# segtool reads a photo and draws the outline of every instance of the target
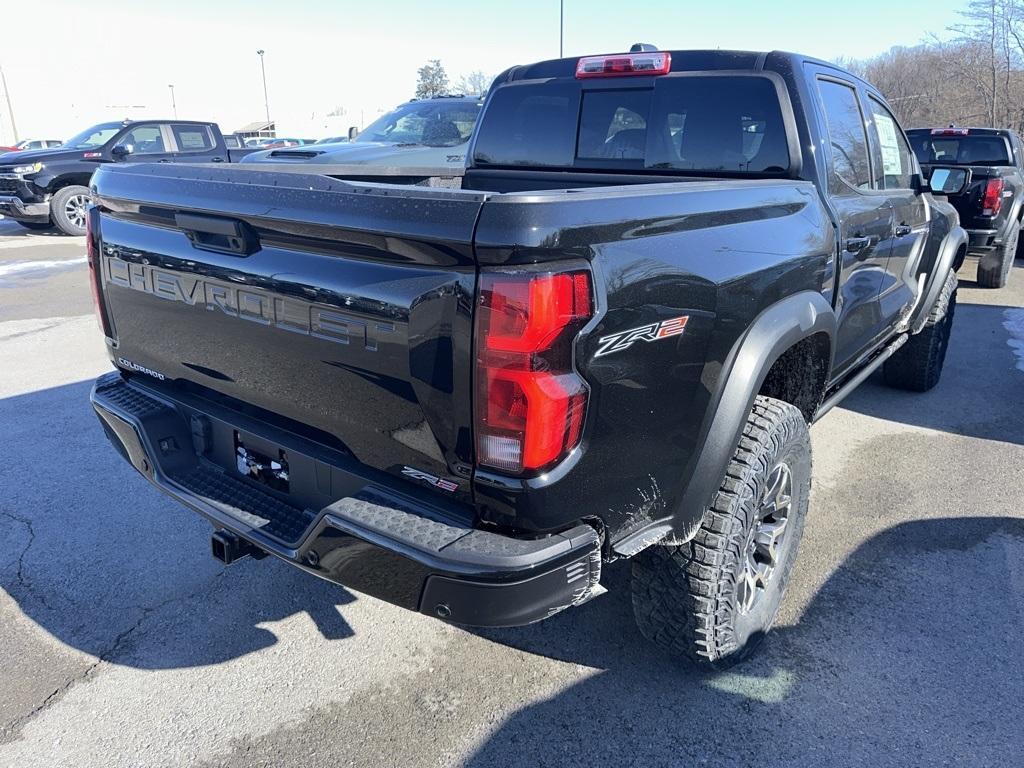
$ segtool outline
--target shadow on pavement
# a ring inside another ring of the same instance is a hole
[[[311,577],[277,560],[245,561],[226,569],[209,554],[210,525],[192,512],[164,496],[128,466],[106,440],[89,403],[91,380],[0,400],[3,447],[0,477],[0,585],[19,605],[24,614],[62,643],[118,664],[155,670],[215,664],[276,644],[275,633],[258,625],[306,612],[326,639],[343,639],[354,634],[337,608],[356,599],[344,589]],[[134,629],[147,621],[159,626],[137,636]]]
[[[48,240],[52,240],[58,243],[65,241],[72,240],[72,236],[66,235],[55,227],[38,230],[25,227],[12,220],[0,218],[0,238],[13,238],[18,239],[25,237],[37,239],[41,242]]]
[[[746,766],[1017,765],[1022,745],[1019,698],[1024,682],[1021,636],[1024,631],[1024,520],[1011,518],[956,518],[903,523],[866,541],[832,575],[796,625],[775,630],[752,659],[726,673],[701,673],[649,647],[633,627],[627,569],[612,568],[608,595],[544,623],[520,629],[480,632],[496,642],[602,671],[543,702],[527,706],[506,720],[465,765],[474,766]]]
[[[1013,370],[1019,359],[1008,343],[1009,334],[1004,326],[1007,310],[1021,310],[1017,307],[958,303],[945,365],[939,384],[928,393],[903,392],[885,386],[877,373],[844,400],[839,407],[881,419],[978,438],[1024,444],[1024,408],[1008,409],[1006,403],[1024,401],[1024,373],[1015,376]],[[1008,375],[992,375],[1003,370],[1011,371]]]

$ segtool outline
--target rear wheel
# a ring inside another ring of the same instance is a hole
[[[901,389],[920,392],[928,391],[938,383],[943,368],[956,307],[957,285],[957,276],[951,271],[923,329],[908,340],[883,366],[883,376],[887,385]]]
[[[51,219],[58,229],[68,235],[81,236],[86,233],[86,217],[90,196],[88,188],[82,186],[72,185],[61,189],[52,196],[51,203]]]
[[[654,545],[633,558],[633,596],[634,615],[641,632],[655,644],[698,663],[724,667],[746,658],[763,638],[775,619],[795,560],[804,525],[810,488],[811,452],[807,424],[798,408],[778,400],[758,395],[721,486],[704,514],[697,536],[683,545]]]
[[[1020,232],[1020,225],[1014,225],[1003,244],[994,255],[982,256],[978,263],[977,282],[979,286],[989,288],[1003,288],[1006,284],[1015,258],[1017,254]]]
[[[43,231],[53,228],[53,224],[49,222],[32,222],[18,221],[17,223],[21,226],[30,230],[37,231]]]

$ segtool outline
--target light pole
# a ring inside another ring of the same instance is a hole
[[[7,109],[11,123],[13,136],[14,136],[14,143],[17,143],[19,139],[13,108],[5,76],[3,72],[2,66],[0,66],[0,84],[2,84],[6,100]]]
[[[168,88],[169,88],[172,102],[173,115],[176,120],[178,116],[176,104],[174,89],[175,85],[169,83]]]
[[[564,57],[564,0],[560,0],[560,19],[559,52],[559,58]]]
[[[266,121],[269,129],[270,120],[269,103],[267,92],[267,86],[264,61],[265,50],[261,49],[256,52],[260,58],[262,76],[265,101],[265,107]]]

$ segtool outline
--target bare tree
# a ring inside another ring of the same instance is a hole
[[[964,11],[964,23],[951,30],[956,36],[945,41],[933,36],[926,42],[914,47],[898,47],[867,60],[844,64],[881,89],[905,126],[983,125],[1024,130],[1024,0],[978,0]]]
[[[476,70],[460,77],[455,90],[467,95],[484,95],[487,91],[493,79],[494,78],[481,70]]]
[[[962,44],[966,52],[975,54],[958,67],[961,74],[969,77],[983,93],[988,111],[988,125],[995,126],[998,122],[1000,56],[1005,32],[1004,17],[1004,3],[1000,0],[970,0],[966,8],[959,12],[962,22],[949,28],[956,36],[954,42]]]

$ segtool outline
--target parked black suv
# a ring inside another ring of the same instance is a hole
[[[493,626],[538,621],[598,595],[603,562],[632,557],[634,614],[642,632],[663,647],[709,663],[739,659],[761,639],[779,609],[807,515],[811,474],[809,427],[877,368],[892,386],[923,392],[939,381],[956,305],[956,278],[949,268],[967,246],[954,209],[935,193],[957,193],[966,180],[964,169],[934,167],[930,189],[889,107],[877,89],[831,64],[788,53],[646,51],[543,62],[510,69],[494,81],[471,144],[461,189],[376,183],[257,169],[108,165],[95,174],[88,246],[99,317],[116,370],[96,381],[92,401],[111,442],[146,479],[213,522],[212,552],[223,561],[269,553],[313,574],[446,621]]]
[[[1016,133],[1008,129],[947,127],[914,129],[907,132],[913,149],[927,178],[934,166],[962,166],[969,174],[968,184],[962,192],[949,197],[949,201],[959,213],[961,222],[969,236],[968,254],[979,256],[977,282],[982,287],[999,288],[1005,286],[1015,258],[1024,255],[1024,246],[1019,238],[1024,212],[1024,149]]]
[[[45,229],[55,226],[67,235],[85,235],[85,217],[89,199],[88,181],[99,164],[115,162],[131,163],[148,162],[235,162],[252,150],[228,151],[218,126],[214,123],[186,121],[145,121],[104,122],[88,128],[55,148],[0,154],[0,215],[14,220],[29,229]]]

